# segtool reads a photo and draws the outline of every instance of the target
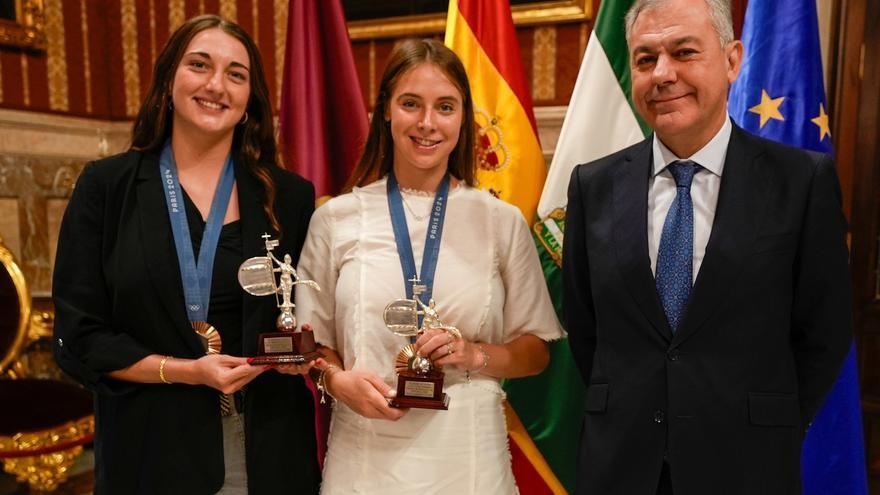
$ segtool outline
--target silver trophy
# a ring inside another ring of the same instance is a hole
[[[416,353],[414,344],[409,344],[400,351],[395,360],[395,367],[398,377],[397,396],[388,403],[393,407],[405,408],[409,407],[444,410],[448,408],[449,398],[442,390],[444,375],[440,367],[434,365],[431,360]],[[395,334],[406,337],[415,337],[428,329],[442,329],[457,338],[461,337],[459,329],[442,323],[436,310],[434,300],[430,299],[426,305],[420,298],[427,288],[417,278],[412,280],[413,299],[397,299],[388,304],[383,313],[383,319],[388,329]]]
[[[250,364],[301,364],[323,356],[316,348],[313,332],[308,329],[297,330],[297,321],[295,315],[295,305],[291,300],[295,285],[303,284],[320,291],[320,287],[315,281],[299,279],[292,265],[292,259],[289,254],[285,254],[282,261],[275,257],[273,251],[280,243],[276,240],[272,240],[268,234],[263,235],[267,255],[249,258],[242,263],[238,272],[238,279],[241,286],[247,293],[256,296],[274,295],[280,312],[276,322],[277,332],[260,333],[258,337],[258,355],[249,359]]]

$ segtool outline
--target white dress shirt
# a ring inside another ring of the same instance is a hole
[[[693,242],[693,281],[697,277],[705,252],[713,224],[717,203],[724,164],[732,129],[732,125],[728,116],[720,130],[705,146],[689,157],[678,157],[663,144],[655,133],[653,139],[653,171],[648,188],[647,228],[649,253],[652,272],[656,273],[657,256],[664,223],[669,209],[676,195],[677,189],[675,181],[667,166],[676,160],[691,160],[700,166],[695,173],[691,187],[691,196],[693,204],[694,235]]]

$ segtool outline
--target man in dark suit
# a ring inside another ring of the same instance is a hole
[[[575,167],[570,184],[564,248],[564,313],[572,351],[587,387],[577,494],[782,495],[799,493],[799,456],[804,433],[836,376],[852,339],[851,298],[845,221],[834,164],[829,157],[791,148],[750,135],[732,123],[727,115],[727,92],[739,72],[743,46],[733,38],[729,4],[721,0],[638,0],[626,18],[634,105],[655,133],[645,141],[594,162]]]

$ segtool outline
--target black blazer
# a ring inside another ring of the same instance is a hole
[[[113,380],[106,373],[129,366],[152,353],[195,359],[204,354],[185,314],[179,268],[159,173],[157,155],[129,152],[88,164],[78,180],[63,219],[54,273],[55,333],[55,358],[62,369],[96,393],[95,494],[214,494],[224,482],[222,431],[217,392],[206,386],[139,384]],[[316,456],[313,399],[302,378],[266,371],[247,386],[243,401],[249,492],[253,494],[316,493],[320,476]],[[284,232],[278,251],[298,259],[314,204],[314,189],[307,180],[273,167],[271,171],[277,189],[275,212]],[[265,255],[262,233],[271,231],[262,204],[263,186],[244,166],[235,165],[244,257]],[[243,292],[243,349],[246,356],[256,353],[257,332],[273,331],[278,312],[274,298],[249,296]]]
[[[786,147],[754,136],[734,126],[724,167],[715,217],[706,252],[680,328],[673,336],[665,317],[650,266],[647,238],[647,195],[652,163],[651,138],[605,158],[575,168],[570,181],[564,250],[564,311],[571,349],[587,387],[578,474],[578,494],[654,495],[664,459],[669,465],[675,495],[774,495],[799,494],[799,455],[804,432],[834,381],[852,340],[851,297],[845,222],[834,162],[827,156]]]

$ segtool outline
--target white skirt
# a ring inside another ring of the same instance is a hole
[[[449,410],[445,411],[412,409],[398,422],[362,418],[339,401],[334,408],[321,490],[322,495],[379,494],[454,494],[509,495],[518,493],[512,473],[506,426],[502,403],[503,393],[497,381],[482,377],[475,378],[471,383],[460,382],[451,384],[447,373],[446,393],[450,396]]]

